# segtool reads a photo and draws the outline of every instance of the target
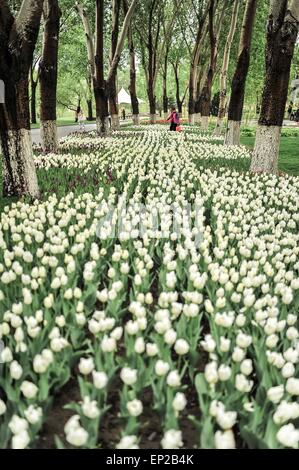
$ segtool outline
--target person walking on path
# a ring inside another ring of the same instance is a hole
[[[287,112],[288,114],[288,119],[290,120],[292,119],[293,103],[294,102],[290,102]]]
[[[80,109],[79,113],[78,114],[78,122],[80,129],[80,130],[85,130],[85,117],[82,110]]]
[[[180,120],[178,112],[177,112],[175,107],[171,108],[171,113],[167,119],[168,122],[170,122],[170,131],[176,131],[178,126],[180,125]]]

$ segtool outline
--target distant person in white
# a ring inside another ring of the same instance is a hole
[[[78,114],[78,125],[79,123],[80,130],[85,130],[85,118],[84,114],[82,110],[80,110]]]

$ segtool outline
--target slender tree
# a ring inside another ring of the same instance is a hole
[[[139,107],[139,103],[137,95],[136,86],[136,56],[134,40],[133,33],[133,27],[131,22],[128,29],[128,46],[130,58],[130,74],[129,91],[131,99],[132,117],[134,125],[140,125]],[[127,0],[124,0],[123,4],[124,6],[124,13],[126,16],[128,9],[128,5]]]
[[[162,69],[163,84],[162,89],[163,87],[163,106],[164,118],[166,119],[168,115],[168,110],[169,112],[168,105],[169,99],[167,89],[168,68],[169,54],[169,44],[167,44],[165,48],[164,61]]]
[[[212,88],[214,77],[216,72],[216,68],[219,49],[219,44],[220,34],[223,23],[224,15],[226,11],[227,5],[227,1],[223,1],[222,9],[218,13],[218,19],[216,16],[217,1],[211,0],[211,3],[209,11],[209,27],[210,49],[210,59],[207,73],[202,90],[200,95],[201,115],[201,122],[203,129],[207,129],[209,120],[210,112],[210,108]]]
[[[179,71],[180,63],[180,59],[178,56],[176,60],[172,62],[172,66],[173,68],[176,86],[176,99],[179,116],[182,117],[183,111],[183,105],[189,88],[189,84],[186,88],[183,97],[181,97],[180,88],[180,76]]]
[[[29,195],[33,197],[39,197],[39,190],[35,167],[33,159],[30,126],[29,95],[28,87],[30,67],[32,63],[34,50],[38,35],[42,11],[43,0],[23,0],[18,15],[14,17],[8,5],[6,0],[0,0],[0,42],[1,46],[0,63],[0,79],[5,83],[5,103],[0,105],[0,134],[3,157],[3,192],[5,196],[16,196]]]
[[[233,77],[228,115],[228,123],[225,141],[227,145],[239,145],[240,141],[240,129],[242,118],[246,85],[246,81],[250,63],[250,53],[255,19],[257,6],[259,0],[247,0],[244,16],[240,40],[238,59],[235,72]]]
[[[97,129],[98,133],[104,135],[109,132],[109,115],[108,100],[112,101],[113,97],[116,93],[115,88],[115,83],[117,70],[121,55],[127,35],[129,26],[138,0],[132,0],[124,19],[122,28],[115,47],[113,47],[114,53],[110,58],[110,64],[107,79],[105,79],[104,46],[104,33],[105,27],[104,18],[105,4],[104,0],[96,0],[96,17],[95,38],[85,9],[82,6],[80,2],[76,2],[76,8],[82,20],[85,33],[89,65],[93,80],[93,84],[96,108]]]
[[[189,101],[188,105],[189,117],[189,123],[194,125],[195,121],[196,107],[196,102],[198,95],[199,71],[200,60],[202,52],[202,47],[207,33],[208,27],[208,17],[210,9],[211,4],[211,0],[201,4],[203,9],[198,17],[198,27],[194,47],[191,56],[190,70],[189,77]]]
[[[225,117],[227,105],[227,76],[230,58],[231,49],[236,29],[238,17],[239,8],[240,0],[234,0],[233,8],[230,27],[225,46],[222,66],[220,74],[220,100],[219,109],[215,131],[216,134],[220,133],[223,121]]]
[[[160,35],[162,24],[162,10],[160,2],[157,0],[146,0],[145,7],[146,11],[145,15],[146,27],[142,24],[138,29],[140,44],[142,63],[146,79],[148,100],[149,101],[150,115],[151,124],[156,122],[156,84],[159,68],[161,50],[159,48]]]
[[[92,77],[90,73],[90,68],[87,72],[87,76],[86,80],[87,84],[87,94],[86,101],[88,112],[87,120],[90,121],[94,120],[93,119],[93,105],[92,94],[93,96],[92,89]]]
[[[30,67],[30,101],[31,117],[31,121],[32,125],[37,123],[36,102],[36,94],[38,85],[39,77],[39,72],[36,73],[37,64],[41,57],[37,57],[35,60],[34,58]]]
[[[298,37],[299,17],[299,0],[294,0],[290,1],[286,0],[272,0],[270,6],[267,33],[266,56],[266,73],[261,108],[261,112],[256,135],[255,147],[251,165],[251,172],[277,173],[278,169],[278,158],[280,145],[281,129],[283,122],[287,98],[291,66],[296,41]]]
[[[109,109],[112,120],[112,128],[116,130],[119,129],[120,124],[119,121],[119,115],[117,99],[117,67],[112,73],[110,83],[107,83],[108,88],[107,90],[109,102]],[[114,57],[117,46],[119,33],[120,12],[121,6],[121,0],[112,0],[112,27],[111,38],[110,61],[111,66]]]
[[[41,95],[40,118],[41,138],[44,151],[57,152],[58,144],[58,139],[56,119],[57,86],[58,64],[58,50],[59,40],[60,20],[61,14],[57,0],[44,0],[43,12],[44,22],[44,35],[42,56],[39,65],[40,91]]]

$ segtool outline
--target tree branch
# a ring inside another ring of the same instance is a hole
[[[121,55],[124,45],[128,30],[131,19],[137,4],[137,0],[132,0],[131,4],[124,20],[123,26],[118,41],[113,59],[110,68],[108,75],[107,82],[109,82],[112,78],[116,71],[120,60]]]

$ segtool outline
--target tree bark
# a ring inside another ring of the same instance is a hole
[[[298,36],[299,16],[299,4],[298,0],[293,0],[288,7],[288,0],[278,0],[271,2],[268,21],[266,51],[266,71],[259,123],[258,124],[255,147],[252,160],[251,167],[251,172],[278,173],[278,159],[280,143],[281,129],[283,122],[288,92],[291,66],[296,41]]]
[[[30,69],[30,78],[31,98],[31,106],[30,104],[31,110],[31,122],[32,124],[36,124],[37,123],[36,106],[36,93],[38,82],[38,77],[35,81],[34,79],[33,72],[34,74],[33,66],[33,64]]]
[[[92,86],[92,77],[90,69],[90,67],[88,73],[87,77],[88,95],[87,99],[86,100],[88,112],[88,116],[87,119],[88,121],[92,121],[93,119],[93,110],[92,93],[93,95]]]
[[[93,112],[92,103],[92,99],[88,99],[86,100],[88,112],[87,120],[89,121],[92,121],[93,119]]]
[[[180,92],[180,88],[179,69],[179,64],[177,60],[177,62],[172,63],[174,72],[176,87],[176,99],[179,116],[182,117],[182,112],[183,100],[181,100]]]
[[[58,4],[58,0],[44,0],[44,36],[42,57],[39,66],[40,85],[41,99],[40,116],[41,123],[40,128],[43,150],[47,152],[52,152],[56,153],[58,149],[58,139],[56,119],[57,86],[58,64],[58,49],[59,39],[60,21],[61,13]]]
[[[131,99],[131,103],[132,113],[133,124],[138,126],[140,124],[139,109],[139,103],[137,95],[136,86],[136,68],[135,47],[134,43],[132,25],[130,24],[128,31],[128,46],[130,57],[130,76],[129,91]],[[124,0],[123,4],[124,8],[124,13],[126,17],[128,9],[127,0]]]
[[[35,166],[33,160],[30,127],[29,95],[28,88],[29,82],[28,77],[33,58],[33,54],[38,35],[42,11],[43,0],[24,0],[16,19],[12,14],[6,2],[2,0],[0,4],[0,41],[1,45],[0,64],[0,79],[5,83],[5,103],[0,105],[0,135],[3,157],[3,196],[19,196],[27,195],[34,198],[39,197],[39,191]]]
[[[96,0],[96,26],[95,49],[95,65],[94,88],[96,107],[97,129],[98,134],[105,135],[109,133],[109,123],[108,98],[105,78],[104,75],[104,0]]]
[[[228,114],[228,123],[225,141],[226,145],[240,145],[240,129],[242,118],[246,85],[246,81],[250,63],[250,53],[255,19],[258,0],[247,0],[244,16],[240,41],[238,58],[236,68],[232,82],[231,95]]]
[[[168,60],[169,50],[168,46],[166,46],[166,50],[164,58],[163,77],[163,106],[164,118],[166,119],[168,115],[168,102],[169,100],[167,92],[167,85],[168,65]]]
[[[155,125],[156,121],[156,101],[155,88],[157,67],[157,56],[158,40],[160,32],[161,24],[160,18],[158,18],[158,24],[156,33],[154,41],[153,32],[153,19],[155,10],[157,3],[155,0],[153,0],[151,4],[148,21],[148,80],[147,91],[149,103],[150,113],[150,122]]]
[[[219,109],[215,131],[216,134],[220,134],[223,121],[224,117],[225,119],[227,104],[227,76],[230,58],[231,49],[236,29],[238,16],[239,6],[239,0],[234,0],[233,12],[232,13],[231,24],[227,39],[225,46],[222,68],[220,74],[220,98]]]
[[[190,67],[189,80],[189,101],[188,106],[189,120],[189,124],[193,125],[195,121],[194,115],[196,111],[195,109],[196,105],[197,90],[198,76],[198,71],[201,53],[201,50],[205,36],[207,31],[206,24],[210,7],[211,0],[209,0],[206,6],[201,19],[199,22],[196,39],[192,55]]]
[[[114,69],[109,81],[107,81],[107,91],[109,103],[109,108],[112,119],[112,128],[115,130],[119,129],[120,125],[119,120],[119,113],[117,101],[117,69]],[[111,39],[110,62],[111,67],[116,50],[118,42],[119,30],[119,22],[120,14],[121,0],[112,0],[112,26]]]
[[[93,36],[87,15],[80,2],[76,2],[76,8],[82,20],[83,25],[86,37],[86,41],[91,73],[93,80],[93,84],[96,108],[97,131],[99,135],[107,135],[109,132],[109,121],[108,100],[110,103],[111,113],[116,112],[117,107],[116,98],[116,76],[118,66],[132,16],[138,0],[132,0],[129,8],[125,16],[121,32],[118,36],[118,24],[113,26],[113,34],[117,33],[118,38],[117,42],[113,44],[114,53],[110,58],[110,66],[107,78],[105,81],[104,66],[104,10],[105,4],[104,0],[96,0],[96,20],[95,45],[94,43]],[[121,0],[114,0],[114,5],[118,8]]]
[[[207,76],[203,88],[201,92],[200,101],[201,106],[202,126],[204,130],[207,130],[209,120],[212,89],[213,82],[216,70],[217,61],[218,55],[218,48],[221,29],[223,24],[223,20],[227,5],[227,2],[224,2],[221,12],[216,23],[214,24],[215,15],[217,6],[217,2],[211,0],[211,3],[209,11],[209,26],[210,48],[210,61]]]

